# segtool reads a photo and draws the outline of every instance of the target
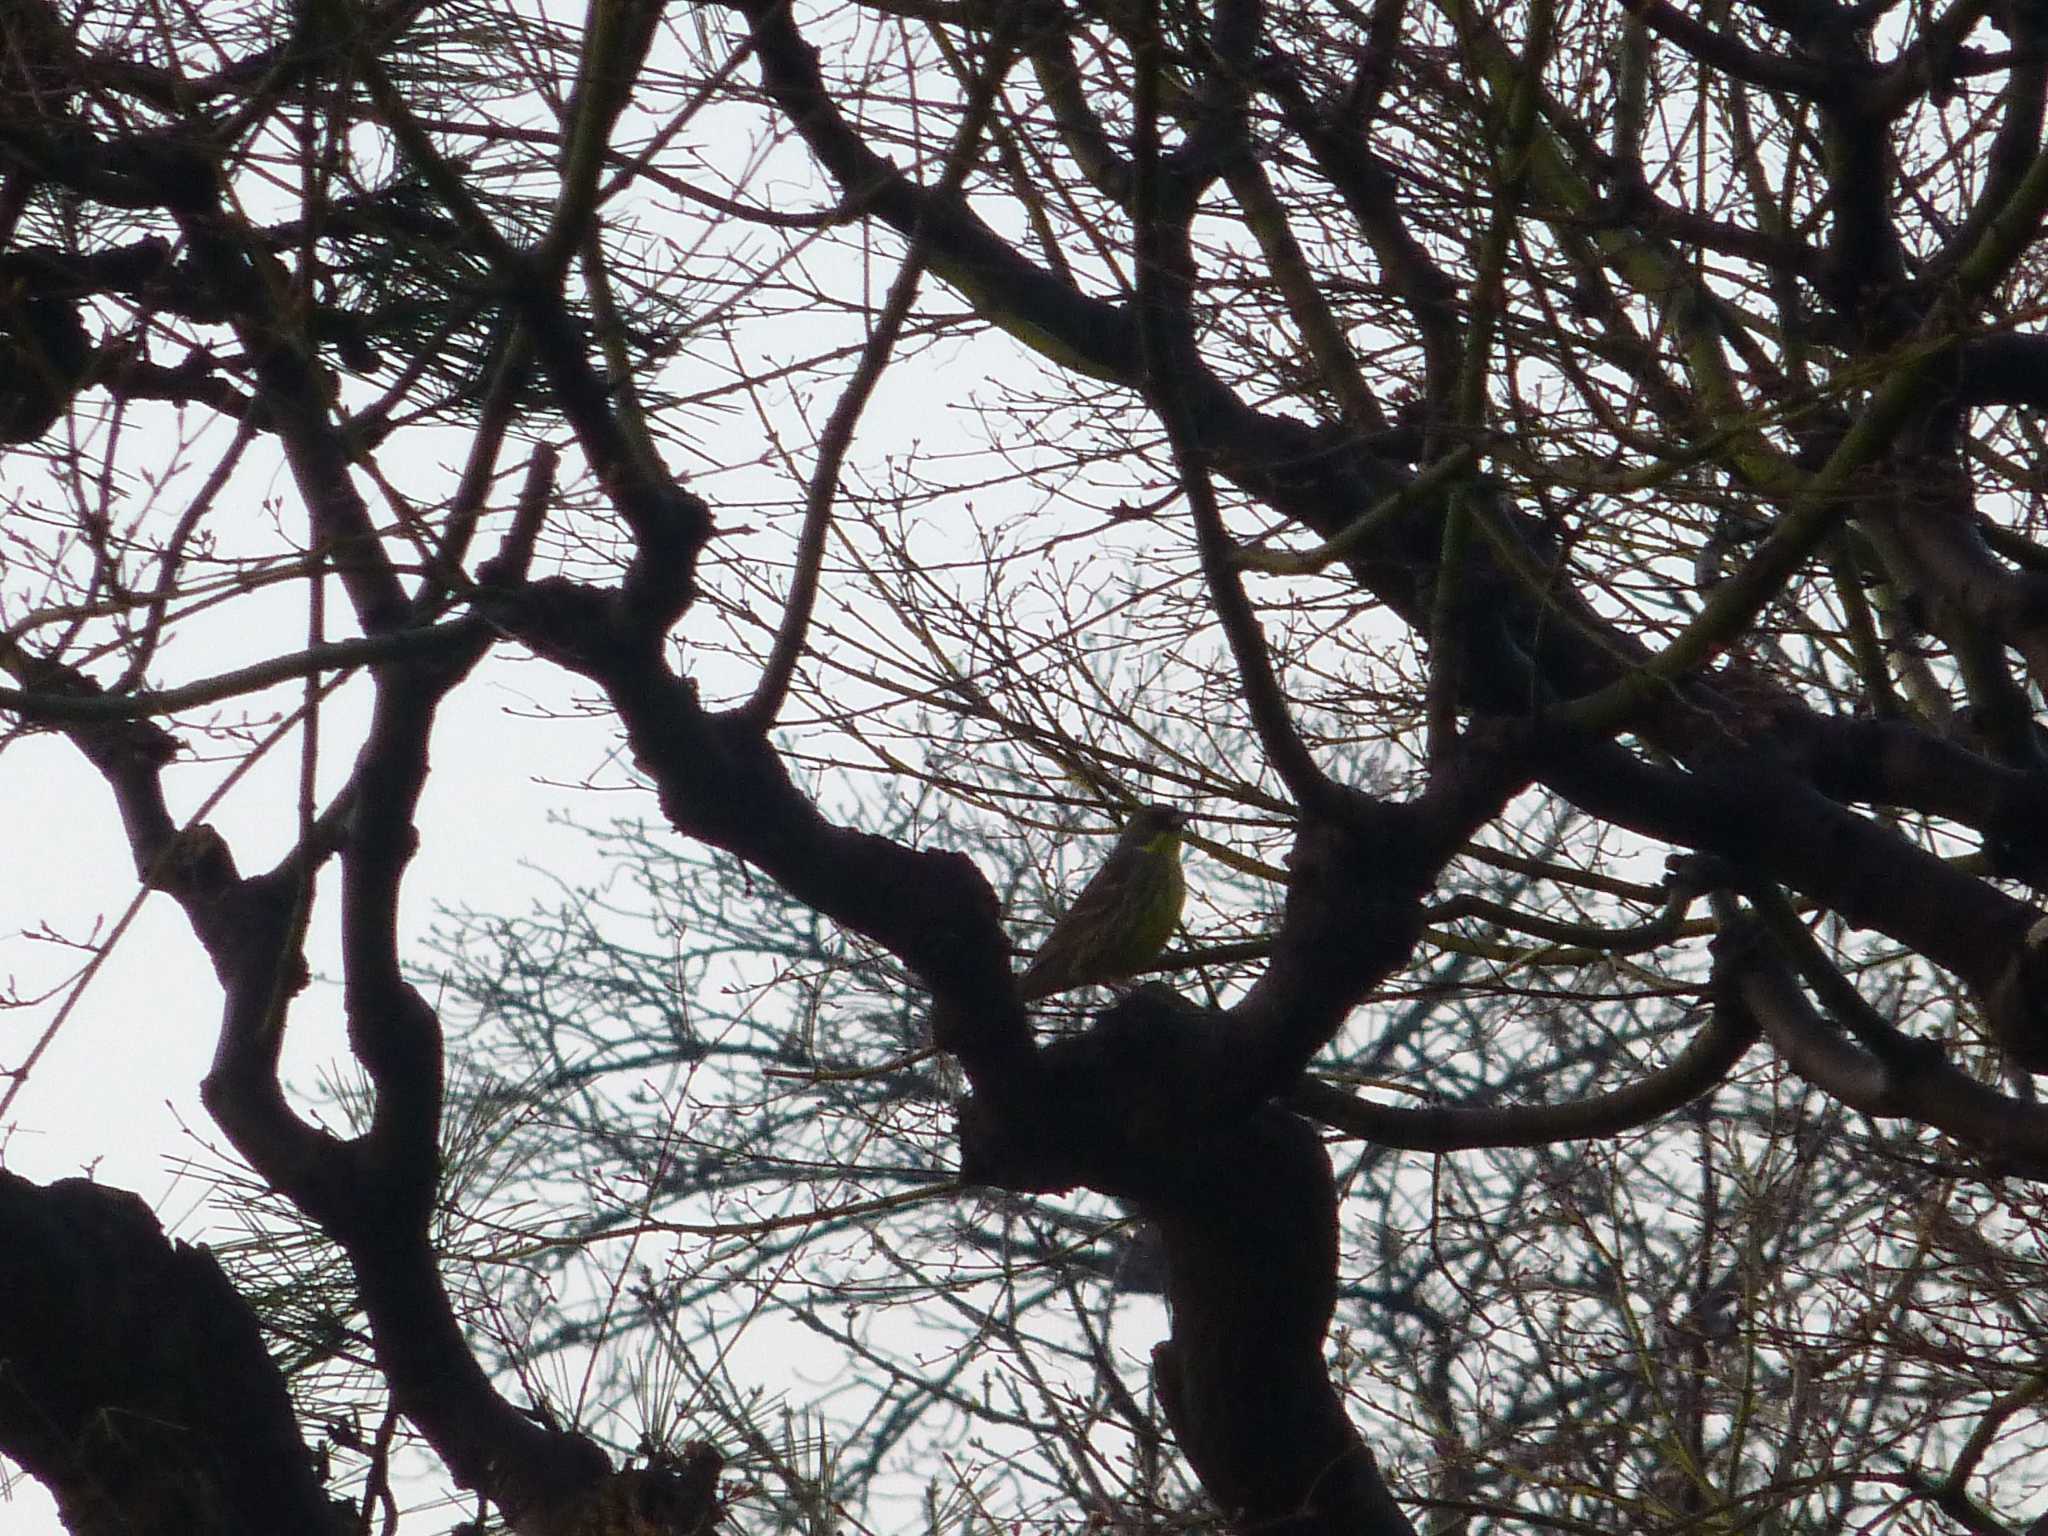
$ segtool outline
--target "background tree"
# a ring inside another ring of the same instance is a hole
[[[401,1418],[451,1482],[516,1531],[701,1530],[727,1454],[761,1471],[725,1488],[736,1521],[823,1524],[887,1470],[939,1475],[933,1525],[1022,1517],[1271,1530],[2013,1528],[2041,1431],[2035,1182],[2048,1142],[2031,1075],[2047,1067],[2040,422],[2046,12],[2033,0],[1949,5],[1212,4],[593,4],[581,19],[469,3],[93,9],[26,0],[4,11],[0,423],[12,452],[0,704],[22,731],[58,731],[106,783],[144,884],[180,906],[223,991],[205,1107],[250,1172],[249,1198],[327,1247],[258,1246],[239,1280],[296,1339],[297,1418],[219,1272],[106,1190],[6,1184],[9,1290],[44,1299],[0,1324],[0,1448],[53,1488],[76,1529],[340,1527],[298,1448],[323,1391],[390,1405],[384,1432],[329,1431],[374,1517]],[[446,701],[523,657],[612,721],[685,861],[641,864],[672,952],[658,979],[586,919],[450,930],[450,992],[407,977],[399,906]],[[1010,953],[1100,851],[1110,811],[1159,798],[1197,813],[1199,901],[1161,979],[1092,1015],[1020,1007]],[[864,1398],[777,1444],[720,1338],[742,1293],[860,1362]],[[351,1129],[331,1131],[280,1078],[319,943],[332,943],[360,1090]],[[222,829],[238,773],[196,792],[185,757],[207,742],[245,763],[297,750],[285,853]],[[1168,1306],[1146,1373],[1118,1352],[1157,1288]],[[476,1014],[467,1074],[451,1074],[443,1002]],[[133,1320],[106,1350],[48,1349],[101,1315]],[[993,1466],[940,1467],[963,1431]],[[881,1285],[898,1315],[845,1313]]]

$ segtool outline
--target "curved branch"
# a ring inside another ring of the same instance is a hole
[[[1746,83],[1816,101],[1827,99],[1842,86],[1838,77],[1818,65],[1792,57],[1762,53],[1688,15],[1663,0],[1624,0],[1624,9],[1664,39],[1710,69]]]
[[[2003,25],[2011,31],[2015,45],[2013,62],[2005,87],[2005,111],[1986,159],[1986,174],[1976,200],[1930,266],[1929,278],[1939,283],[1976,245],[1992,223],[2016,196],[2041,145],[2044,105],[2048,105],[2048,19],[2026,6],[2002,7]]]
[[[774,642],[753,692],[737,713],[742,720],[763,731],[772,726],[784,702],[802,653],[816,599],[820,571],[840,469],[862,413],[891,356],[928,262],[929,237],[921,221],[911,232],[908,249],[858,361],[820,436],[817,461],[806,489],[805,512],[790,590]],[[955,138],[932,196],[941,203],[957,195],[969,172],[1013,56],[1000,37],[992,48],[988,66],[974,82]]]
[[[1753,759],[1715,762],[1690,773],[1643,763],[1621,747],[1581,740],[1575,745],[1539,740],[1533,748],[1543,780],[1590,813],[1666,842],[1719,854],[1747,876],[1762,876],[1806,894],[1857,926],[1877,928],[1961,977],[1987,1005],[1987,1016],[2007,1049],[2023,1062],[2048,1060],[2048,1013],[2037,1012],[2032,981],[2013,991],[2015,963],[2032,953],[2028,940],[2043,914],[1825,797],[1786,766]],[[2010,1006],[1990,1006],[2003,995]]]
[[[805,647],[819,587],[819,579],[842,465],[860,417],[891,356],[926,265],[923,238],[914,237],[857,362],[820,435],[816,462],[806,487],[804,517],[795,553],[791,581],[773,643],[751,694],[738,711],[740,717],[761,731],[771,728],[785,703]]]
[[[1717,991],[1748,1013],[1794,1071],[1852,1108],[1875,1117],[1914,1120],[1997,1156],[2021,1158],[2033,1165],[2048,1164],[2048,1106],[2003,1096],[1948,1064],[1940,1046],[1898,1035],[1896,1051],[1883,1056],[1857,1048],[1821,1018],[1774,955],[1769,939],[1758,928],[1727,927],[1717,945]]]
[[[1087,101],[1070,31],[1063,23],[1058,28],[1049,28],[1030,48],[1034,74],[1054,115],[1054,120],[1069,155],[1090,185],[1120,207],[1129,204],[1133,172],[1130,162],[1116,151],[1098,116]]]
[[[506,298],[525,327],[559,404],[595,473],[635,536],[637,551],[627,581],[630,604],[646,645],[656,645],[693,595],[696,561],[713,528],[708,504],[678,484],[659,459],[640,447],[621,422],[609,391],[588,358],[582,334],[568,314],[561,295],[559,270],[548,280],[546,269],[512,246],[498,230],[457,171],[439,151],[379,61],[367,52],[357,61],[381,120],[506,290]]]
[[[693,684],[675,674],[631,633],[619,634],[616,595],[555,578],[494,595],[491,616],[536,652],[599,683],[619,712],[636,762],[655,781],[665,815],[677,830],[732,853],[773,879],[798,900],[898,955],[935,994],[934,1043],[958,1056],[975,1085],[998,1097],[1022,1090],[1034,1073],[1029,1025],[1010,984],[1009,945],[999,922],[1000,903],[982,873],[963,855],[920,850],[829,823],[791,779],[788,769],[754,722],[738,712],[716,713],[703,708]]]
[[[1135,386],[1140,374],[1137,333],[1131,318],[1111,302],[1082,295],[1069,284],[1020,254],[957,198],[937,199],[874,149],[840,111],[820,74],[816,50],[804,40],[782,0],[746,0],[735,7],[747,18],[766,90],[847,196],[867,207],[906,237],[922,226],[928,233],[930,270],[966,296],[978,313],[1058,363],[1092,377]]]
[[[1509,931],[1604,956],[1638,954],[1671,942],[1678,934],[1695,894],[1683,881],[1674,883],[1659,914],[1648,922],[1625,929],[1551,919],[1469,893],[1461,893],[1425,910],[1425,919],[1432,924],[1441,924],[1472,916]]]
[[[1194,523],[1205,582],[1237,667],[1246,706],[1267,756],[1297,802],[1314,812],[1327,812],[1338,799],[1334,782],[1323,772],[1294,726],[1259,625],[1236,568],[1237,553],[1225,527],[1206,466],[1200,458],[1181,382],[1195,348],[1186,294],[1191,268],[1188,233],[1196,204],[1168,183],[1159,145],[1160,63],[1156,36],[1141,41],[1135,65],[1138,77],[1134,199],[1137,241],[1136,274],[1140,343],[1147,393],[1164,426]]]
[[[1336,1085],[1308,1077],[1294,1089],[1289,1102],[1300,1112],[1336,1130],[1382,1146],[1433,1153],[1501,1147],[1532,1146],[1609,1137],[1643,1125],[1683,1107],[1723,1081],[1760,1036],[1756,1023],[1740,1011],[1718,1008],[1675,1059],[1627,1086],[1588,1098],[1552,1105],[1397,1107],[1366,1101]]]
[[[242,696],[322,672],[349,670],[401,660],[420,660],[454,653],[484,637],[487,632],[480,619],[468,616],[437,625],[324,643],[173,688],[113,693],[62,688],[0,688],[0,708],[29,721],[51,724],[132,721],[157,717]]]

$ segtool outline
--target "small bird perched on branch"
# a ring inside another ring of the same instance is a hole
[[[1186,813],[1156,803],[1134,811],[1108,858],[1057,921],[1019,982],[1020,998],[1028,1002],[1083,986],[1126,980],[1142,969],[1161,952],[1178,923],[1186,891],[1178,853]]]

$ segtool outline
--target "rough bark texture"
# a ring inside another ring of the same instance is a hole
[[[256,1319],[206,1250],[170,1240],[138,1197],[77,1178],[41,1187],[0,1171],[0,1450],[50,1489],[67,1524],[79,1536],[130,1536],[141,1531],[197,1536],[275,1536],[282,1531],[339,1536],[357,1529],[352,1507],[330,1503],[299,1433],[283,1378],[266,1352]]]

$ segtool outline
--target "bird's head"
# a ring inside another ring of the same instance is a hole
[[[1156,804],[1148,804],[1137,809],[1125,826],[1122,839],[1127,845],[1150,852],[1163,851],[1176,847],[1189,818],[1186,812],[1173,807]]]

